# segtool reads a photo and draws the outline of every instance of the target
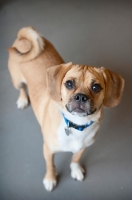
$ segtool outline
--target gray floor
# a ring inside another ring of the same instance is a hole
[[[132,101],[132,1],[103,1],[99,0],[87,1],[79,0],[81,1],[37,0],[3,0],[0,4],[0,200],[32,200],[53,199],[57,200],[70,199],[83,200],[87,199],[92,200],[132,200]],[[58,187],[50,194],[43,188],[42,181],[45,171],[45,164],[42,153],[42,138],[40,128],[33,114],[31,107],[29,107],[23,111],[17,110],[15,103],[17,99],[18,93],[12,86],[10,77],[7,68],[7,64],[8,56],[7,49],[13,42],[19,29],[24,26],[33,26],[53,43],[60,53],[66,62],[80,63],[98,66],[104,66],[122,75],[126,80],[125,90],[122,101],[118,107],[110,109],[105,109],[104,119],[96,141],[94,145],[87,149],[82,159],[82,163],[85,167],[87,171],[85,180],[81,183],[71,179],[69,166],[71,155],[70,153],[63,153],[57,154],[55,160],[58,171]]]

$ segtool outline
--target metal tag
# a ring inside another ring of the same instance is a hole
[[[67,126],[65,129],[65,132],[67,136],[69,136],[71,131],[70,129],[71,128]]]

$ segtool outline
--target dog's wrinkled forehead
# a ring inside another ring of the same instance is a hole
[[[81,65],[73,65],[71,69],[67,72],[63,80],[63,82],[64,82],[68,80],[75,80],[76,83],[78,83],[78,86],[83,87],[90,85],[91,85],[92,82],[97,82],[103,85],[104,85],[104,80],[98,68],[93,67],[89,66]]]

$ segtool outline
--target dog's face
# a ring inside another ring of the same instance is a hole
[[[64,107],[66,109],[71,113],[75,115],[84,116],[90,115],[94,113],[95,111],[99,109],[102,104],[104,97],[104,92],[103,87],[104,89],[104,83],[103,78],[94,68],[86,66],[73,65],[73,66],[66,74],[62,82],[61,87],[61,96]]]
[[[67,111],[74,115],[83,116],[91,115],[100,109],[102,105],[109,107],[116,106],[119,102],[121,98],[124,86],[124,81],[121,76],[103,68],[97,68],[88,66],[80,65],[74,65],[71,63],[63,64],[58,66],[52,67],[48,69],[47,78],[47,84],[49,92],[51,98],[57,101],[62,109]]]

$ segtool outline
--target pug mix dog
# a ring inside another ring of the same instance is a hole
[[[124,87],[124,81],[121,76],[103,67],[99,68],[83,65],[69,63],[65,64],[63,60],[50,42],[41,36],[37,31],[30,27],[20,29],[17,38],[9,50],[9,69],[14,87],[20,91],[20,95],[17,101],[17,107],[21,109],[25,108],[29,102],[26,90],[26,85],[28,88],[28,92],[30,101],[36,117],[41,127],[44,140],[43,151],[46,163],[46,174],[44,178],[43,183],[47,191],[51,191],[57,185],[56,170],[54,163],[54,154],[61,151],[68,152],[72,152],[73,154],[72,160],[70,165],[72,178],[82,181],[84,178],[84,170],[79,163],[81,157],[86,147],[90,146],[94,142],[99,128],[102,117],[102,112],[103,106],[108,107],[113,107],[118,105],[121,99]]]

